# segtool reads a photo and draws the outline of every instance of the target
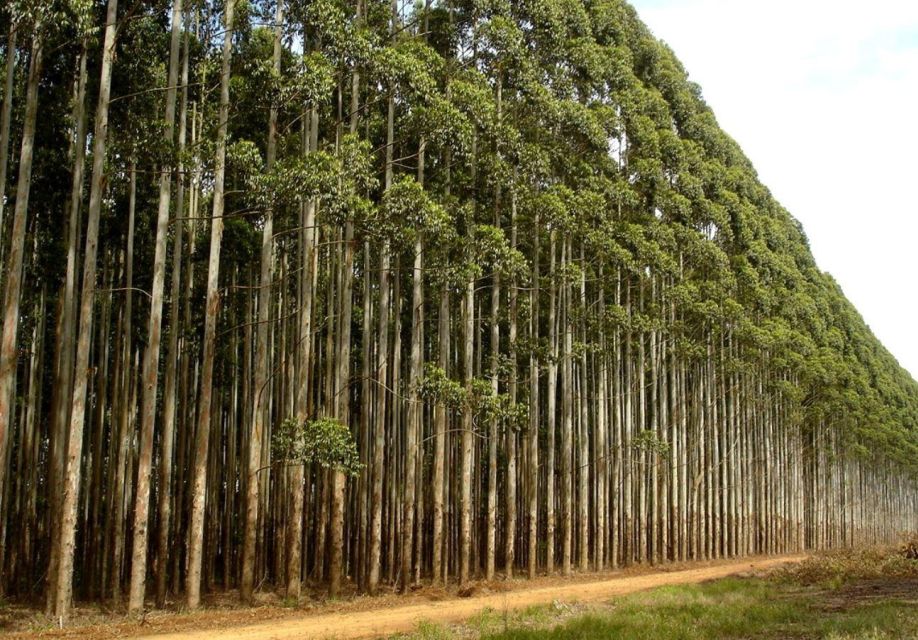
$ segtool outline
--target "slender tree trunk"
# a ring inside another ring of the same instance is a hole
[[[38,24],[33,35],[26,98],[15,207],[8,259],[6,266],[6,286],[4,290],[3,331],[0,340],[0,463],[4,464],[0,472],[0,514],[5,514],[6,477],[8,468],[6,463],[9,435],[13,421],[13,393],[17,364],[17,341],[23,265],[23,258],[33,162],[34,143],[38,104],[38,93],[43,54],[42,26]],[[0,182],[0,199],[3,199],[2,186]],[[0,569],[5,559],[0,556]]]
[[[432,563],[433,583],[438,585],[441,580],[443,572],[443,562],[442,558],[443,544],[445,485],[444,487],[446,456],[447,408],[445,402],[438,400],[434,408],[434,419],[435,437],[432,480],[433,521],[432,526]],[[448,376],[450,348],[450,318],[449,289],[443,284],[439,300],[438,321],[438,365],[444,375]]]
[[[512,578],[515,560],[516,546],[518,480],[517,469],[518,450],[517,441],[517,426],[511,423],[506,430],[507,479],[506,484],[506,506],[505,567],[507,578]],[[510,362],[508,389],[510,404],[515,407],[518,400],[518,365],[516,348],[518,328],[518,289],[515,274],[510,282],[509,299],[509,308],[508,347]],[[511,194],[510,218],[511,222],[510,245],[513,250],[517,249],[516,198],[515,192]]]
[[[188,564],[186,578],[186,603],[191,610],[200,606],[200,597],[208,457],[212,417],[213,373],[216,345],[216,328],[219,312],[219,289],[220,251],[223,231],[225,162],[226,152],[227,124],[229,115],[229,85],[232,55],[233,17],[236,0],[227,0],[223,22],[225,30],[222,56],[221,87],[215,155],[215,173],[208,267],[200,393],[194,449],[191,520],[188,536]]]
[[[417,542],[414,550],[417,557],[416,570],[419,575],[421,560],[421,541],[423,537],[423,495],[420,491],[420,483],[423,470],[419,453],[419,442],[423,434],[423,421],[424,408],[420,391],[421,379],[423,375],[424,307],[423,271],[424,267],[424,241],[422,229],[417,229],[414,250],[414,262],[412,270],[412,314],[409,377],[409,401],[407,435],[407,449],[406,490],[403,521],[403,591],[407,591],[410,579],[412,540],[415,522],[414,516],[416,508],[418,513]],[[425,174],[425,141],[422,137],[419,143],[417,179],[423,189]]]
[[[334,382],[334,402],[335,418],[345,426],[349,426],[350,406],[350,360],[351,338],[354,251],[354,220],[348,216],[344,229],[342,255],[339,266],[338,317],[338,336]],[[344,570],[344,524],[345,478],[343,472],[334,468],[331,472],[331,502],[330,527],[331,549],[329,559],[329,596],[335,598],[339,592]],[[358,120],[360,77],[359,71],[355,69],[352,74],[350,121],[350,134],[356,135]],[[363,19],[363,1],[357,0],[357,23],[361,23]]]
[[[607,481],[609,465],[607,440],[608,382],[608,362],[606,336],[605,331],[600,331],[596,359],[598,363],[598,377],[596,387],[597,392],[596,397],[595,449],[593,459],[597,462],[594,466],[596,504],[595,547],[594,562],[596,570],[601,571],[606,568],[607,510]],[[599,273],[598,314],[602,317],[605,313],[605,283],[604,270],[600,266]]]
[[[412,321],[408,388],[409,392],[408,422],[406,433],[406,467],[402,530],[402,591],[406,592],[411,582],[412,542],[415,521],[417,469],[418,459],[418,442],[421,435],[423,410],[419,387],[421,381],[423,362],[423,324],[424,320],[423,305],[423,240],[419,229],[414,249],[415,254],[412,275]]]
[[[539,343],[540,249],[540,216],[536,211],[534,224],[532,281],[530,291],[530,339],[531,343],[530,360],[529,424],[527,433],[528,451],[528,577],[533,580],[536,576],[538,561],[537,555],[538,545],[538,484],[539,450],[538,442],[540,418],[540,388],[539,384],[540,366],[539,357],[536,347]]]
[[[580,411],[579,432],[579,474],[578,479],[579,535],[579,551],[578,558],[580,571],[587,571],[589,563],[589,488],[590,468],[589,445],[589,409],[587,404],[589,387],[588,378],[588,363],[586,349],[581,352],[580,360],[579,393],[578,402]],[[581,271],[580,276],[580,296],[581,313],[585,315],[587,310],[586,287],[586,263],[583,245],[581,243],[580,254]],[[589,336],[587,335],[586,318],[581,319],[582,327],[582,337],[584,345],[588,344]]]
[[[140,439],[140,454],[138,462],[136,496],[133,529],[133,543],[129,605],[129,612],[138,612],[143,608],[146,578],[148,525],[150,493],[158,380],[166,265],[166,247],[171,196],[171,162],[160,168],[158,212],[154,248],[153,277],[147,347],[144,354],[142,378],[143,382]],[[180,37],[182,18],[182,0],[173,0],[169,64],[166,97],[164,142],[168,150],[174,144],[174,128]]]
[[[133,270],[136,197],[136,162],[132,158],[130,162],[129,215],[125,261],[125,281],[122,329],[123,335],[121,349],[121,367],[117,382],[120,386],[120,401],[118,405],[118,451],[112,496],[117,499],[114,517],[111,522],[113,533],[113,547],[110,586],[113,603],[121,605],[126,529],[125,512],[127,506],[130,478],[129,468],[133,462],[132,453],[134,408],[132,383],[134,370],[131,366],[133,355]]]
[[[186,29],[184,39],[184,50],[181,77],[182,98],[179,119],[178,146],[176,216],[173,241],[172,270],[170,296],[170,330],[164,382],[162,444],[158,493],[158,517],[159,523],[155,569],[157,607],[162,608],[165,604],[172,510],[172,475],[174,451],[177,398],[177,374],[180,344],[180,336],[182,332],[181,311],[182,251],[183,247],[185,180],[182,156],[185,150],[188,97],[189,37]]]
[[[55,543],[60,546],[59,574],[56,582],[55,615],[61,620],[66,619],[71,604],[77,509],[80,485],[80,467],[82,455],[86,400],[87,376],[92,329],[99,225],[102,203],[112,68],[115,50],[117,0],[108,0],[98,99],[93,136],[93,164],[84,257],[84,266],[73,396],[62,505],[60,537]]]
[[[496,534],[498,503],[497,491],[498,453],[498,445],[499,431],[498,417],[494,415],[489,422],[488,439],[488,475],[486,553],[486,578],[489,582],[494,579],[495,566]],[[490,343],[491,392],[496,397],[499,392],[500,342],[500,333],[499,318],[501,285],[499,272],[493,276],[493,283],[491,289],[491,330]]]
[[[341,286],[339,294],[339,331],[337,349],[337,364],[335,372],[336,406],[336,418],[344,425],[349,425],[350,401],[350,361],[354,248],[354,222],[349,219],[345,226],[343,257],[341,265]],[[331,474],[331,500],[330,528],[331,546],[329,564],[329,596],[335,598],[339,592],[344,569],[344,520],[345,476],[341,469],[332,469]]]
[[[298,344],[299,364],[299,385],[295,398],[295,412],[298,424],[303,424],[309,419],[310,405],[310,392],[313,376],[313,313],[315,282],[317,273],[315,245],[317,241],[316,214],[318,203],[311,199],[305,205],[303,212],[303,231],[301,235],[303,280],[299,313]],[[299,597],[306,556],[302,552],[305,467],[297,464],[291,470],[291,499],[292,503],[290,532],[288,539],[289,551],[287,597]],[[308,152],[315,152],[318,142],[318,111],[313,108],[309,112]],[[293,558],[299,562],[297,567],[293,567]]]
[[[623,550],[625,566],[630,566],[634,559],[633,482],[634,467],[633,463],[632,436],[634,432],[634,414],[633,410],[634,384],[634,369],[632,361],[632,345],[633,333],[629,326],[623,336],[624,343],[623,364],[624,369],[623,436],[622,444],[623,452],[623,478],[622,491],[624,498],[624,512],[622,525],[623,531]],[[631,309],[631,284],[627,277],[624,284],[625,298],[625,306],[630,326],[632,318]]]
[[[377,382],[377,392],[374,430],[373,465],[373,475],[369,591],[371,595],[375,595],[379,582],[381,567],[382,527],[384,476],[392,473],[392,465],[386,475],[384,467],[386,432],[386,411],[388,394],[389,340],[390,293],[389,276],[390,267],[388,246],[383,248],[380,254],[377,344],[377,358],[374,376]]]
[[[65,462],[65,443],[71,415],[70,408],[72,392],[74,348],[73,341],[76,307],[76,284],[78,265],[79,232],[83,191],[86,138],[85,96],[88,76],[87,67],[87,42],[84,38],[78,65],[79,69],[74,98],[73,119],[76,128],[73,145],[73,168],[69,209],[67,260],[61,307],[60,331],[56,349],[56,376],[53,403],[50,474],[50,501],[54,506],[50,529],[51,539],[55,540],[59,534],[61,505],[60,492]],[[52,543],[50,551],[46,604],[47,613],[53,613],[59,562],[59,546]],[[93,467],[94,475],[101,473],[102,463],[100,458]],[[98,447],[94,455],[101,457]],[[92,506],[98,510],[98,501]]]
[[[260,484],[259,470],[261,463],[263,435],[268,414],[268,337],[274,272],[273,237],[273,210],[270,206],[266,211],[262,235],[260,282],[258,292],[257,342],[253,383],[254,400],[253,423],[249,439],[246,485],[247,490],[246,501],[240,596],[243,602],[252,603],[255,573],[255,561]],[[275,15],[275,29],[272,68],[275,75],[280,76],[284,12],[284,0],[278,0]],[[272,103],[269,116],[266,167],[267,174],[272,171],[276,156],[278,107]],[[296,556],[294,568],[292,558],[288,568],[288,577],[291,570],[298,575],[300,558]],[[293,597],[298,597],[300,591],[296,588]]]
[[[550,232],[550,296],[548,314],[550,356],[547,371],[547,405],[546,417],[547,421],[546,466],[546,569],[549,574],[554,573],[556,507],[555,492],[556,477],[555,468],[555,430],[557,409],[558,335],[557,307],[558,303],[558,276],[556,268],[556,242],[557,230],[553,227]]]
[[[568,576],[571,572],[573,531],[573,474],[572,463],[573,445],[572,441],[574,400],[573,379],[573,337],[570,277],[565,268],[570,257],[570,240],[565,236],[563,243],[561,265],[562,274],[563,328],[563,349],[561,357],[562,373],[562,406],[561,457],[562,515],[563,536],[562,543],[562,573]]]
[[[9,32],[7,40],[7,50],[2,109],[0,113],[0,246],[2,243],[4,224],[4,213],[9,151],[11,120],[15,74],[17,33],[20,27],[11,18],[9,26]]]
[[[396,478],[395,462],[399,454],[391,453],[389,469],[385,467],[387,434],[387,409],[390,405],[389,362],[390,357],[389,326],[392,311],[391,280],[391,252],[388,239],[384,239],[380,246],[378,264],[378,304],[376,320],[375,361],[369,356],[368,368],[373,367],[370,381],[376,393],[366,400],[368,411],[372,412],[372,450],[370,501],[368,576],[368,593],[376,595],[383,570],[382,563],[383,537],[388,534],[389,556],[386,573],[389,579],[395,579],[393,568],[395,564],[395,532],[391,516],[395,511],[394,482],[390,481],[386,488],[386,478]],[[392,185],[394,152],[394,105],[393,87],[389,86],[386,95],[386,137],[384,175],[384,191],[388,191]],[[396,6],[390,1],[389,8],[389,33],[390,39],[395,31]],[[389,438],[395,439],[396,422],[393,418]],[[352,93],[352,104],[356,107],[358,94]],[[369,340],[372,324],[372,317],[367,322]],[[368,284],[372,281],[368,270],[366,277]],[[390,521],[384,525],[384,519],[388,516]],[[390,409],[395,415],[395,405]],[[367,252],[371,248],[367,241]],[[397,398],[397,391],[392,398]]]
[[[471,571],[472,483],[473,425],[471,407],[463,407],[461,440],[460,517],[459,542],[460,546],[459,569],[459,580],[461,586],[468,583]],[[463,302],[463,369],[465,389],[471,391],[474,374],[473,367],[474,345],[474,280],[470,279],[466,284]]]

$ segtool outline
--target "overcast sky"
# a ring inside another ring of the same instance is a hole
[[[819,267],[833,274],[874,332],[912,376],[918,378],[918,154],[918,1],[914,0],[767,0],[631,0],[645,23],[673,49],[715,113],[722,128],[740,144],[773,194],[803,224]]]

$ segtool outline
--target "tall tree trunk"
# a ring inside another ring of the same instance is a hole
[[[317,272],[315,247],[318,235],[316,227],[317,200],[308,200],[303,210],[303,231],[301,235],[303,280],[299,310],[298,344],[299,364],[299,385],[295,397],[295,413],[298,424],[304,424],[309,417],[310,405],[310,392],[313,376],[313,312],[315,283]],[[291,523],[288,546],[289,551],[287,597],[299,597],[305,563],[302,551],[302,540],[305,468],[301,465],[296,465],[291,470]],[[315,152],[318,142],[318,112],[314,107],[309,114],[309,127],[306,151]],[[299,567],[293,568],[293,559],[298,559]]]
[[[81,478],[80,469],[82,454],[90,344],[93,327],[93,305],[96,282],[96,260],[103,191],[112,68],[115,50],[117,0],[108,0],[98,98],[93,135],[93,162],[84,258],[84,265],[74,383],[62,505],[60,537],[53,543],[59,545],[60,562],[56,582],[55,615],[61,620],[66,619],[71,603],[77,508]]]
[[[4,502],[6,479],[8,468],[6,464],[9,435],[13,421],[13,393],[17,364],[17,341],[25,239],[29,196],[30,195],[34,145],[38,103],[38,88],[41,72],[43,52],[42,25],[37,25],[33,36],[27,88],[15,207],[8,259],[6,267],[6,286],[4,290],[3,331],[0,340],[0,463],[3,467],[0,471],[0,514],[6,513],[6,506]],[[5,559],[0,556],[0,568]]]
[[[633,397],[634,387],[632,357],[632,334],[630,327],[632,321],[631,306],[631,285],[630,280],[626,274],[623,284],[626,314],[628,323],[622,337],[624,343],[623,356],[623,379],[622,384],[624,388],[622,437],[621,444],[623,454],[622,467],[623,478],[622,487],[622,494],[624,499],[622,525],[622,544],[623,562],[624,566],[630,566],[634,560],[633,483],[633,452],[632,448],[633,420]]]
[[[59,535],[60,519],[60,492],[65,462],[65,444],[69,424],[72,392],[74,348],[73,340],[76,309],[76,284],[78,265],[78,247],[85,164],[86,130],[85,97],[88,77],[87,66],[87,53],[88,41],[84,38],[79,59],[73,109],[75,132],[73,143],[73,164],[69,211],[67,250],[67,260],[61,306],[60,330],[56,347],[55,377],[52,422],[50,465],[50,501],[53,506],[50,531],[52,541]],[[46,597],[46,612],[53,612],[59,561],[60,546],[51,544]],[[94,474],[101,474],[102,462],[100,458],[93,467]],[[97,447],[95,455],[101,458],[101,453]],[[92,507],[97,510],[99,505],[97,500]],[[94,524],[102,525],[94,519]]]
[[[2,108],[0,112],[0,246],[2,242],[4,226],[4,213],[9,151],[11,120],[15,74],[17,33],[20,27],[10,18],[9,31],[7,42],[7,50]]]
[[[170,296],[170,329],[164,381],[162,438],[158,495],[158,516],[159,524],[155,565],[156,591],[156,603],[159,608],[164,607],[167,587],[167,573],[170,543],[170,529],[172,514],[172,477],[178,390],[177,385],[178,362],[180,351],[180,336],[182,332],[181,310],[182,254],[183,247],[185,184],[184,166],[182,155],[185,149],[188,102],[189,36],[186,28],[184,37],[181,79],[182,98],[179,117],[177,179],[176,215],[174,231]]]
[[[508,424],[506,430],[506,454],[507,458],[506,503],[505,568],[507,579],[512,578],[515,559],[517,516],[517,456],[517,424]],[[518,366],[516,349],[518,326],[518,289],[515,274],[510,282],[509,299],[508,353],[510,360],[510,368],[508,386],[509,399],[511,406],[515,407],[518,399]],[[515,191],[511,193],[511,207],[510,216],[511,222],[510,245],[513,250],[517,250],[516,196]]]
[[[126,532],[125,512],[127,504],[131,474],[128,470],[133,461],[132,454],[134,408],[132,383],[134,371],[131,365],[133,357],[133,269],[136,196],[136,162],[133,158],[130,162],[129,216],[125,257],[125,279],[121,355],[121,367],[117,382],[120,386],[120,401],[117,408],[118,420],[117,431],[118,451],[112,496],[117,499],[114,517],[111,521],[113,536],[113,547],[110,586],[113,603],[120,605],[122,597],[121,592]]]
[[[598,338],[598,350],[595,357],[598,362],[598,378],[596,385],[596,419],[594,431],[595,439],[594,464],[596,505],[595,545],[594,562],[596,570],[601,571],[606,568],[607,511],[607,481],[609,465],[607,439],[608,423],[607,419],[608,411],[607,395],[608,387],[608,364],[606,332],[601,330]],[[598,314],[601,319],[605,313],[605,279],[603,267],[600,266],[598,276],[599,285],[598,300]]]
[[[406,447],[407,452],[403,524],[402,567],[402,590],[407,591],[411,575],[412,541],[415,519],[417,470],[420,460],[418,443],[422,435],[423,406],[420,391],[421,378],[423,373],[423,362],[424,290],[423,286],[424,254],[423,230],[419,228],[415,239],[412,275],[412,314],[409,377],[408,383],[409,401]],[[424,139],[420,141],[418,177],[419,184],[423,187]],[[420,546],[422,529],[418,526],[418,549]]]
[[[444,401],[438,400],[434,408],[434,422],[435,436],[432,481],[432,509],[433,513],[432,532],[432,582],[438,585],[443,576],[443,544],[444,516],[446,447],[447,433],[447,407]],[[450,344],[450,318],[449,289],[444,283],[440,292],[438,315],[438,366],[444,375],[448,377]]]
[[[460,482],[460,510],[459,543],[460,547],[459,568],[459,580],[461,586],[468,583],[471,571],[472,481],[473,427],[471,407],[465,406],[462,415]],[[462,318],[463,326],[463,370],[465,389],[471,392],[474,373],[473,368],[475,319],[474,314],[474,279],[469,279],[464,293]]]
[[[350,360],[352,312],[353,308],[354,222],[349,214],[344,227],[342,254],[339,266],[338,317],[338,330],[334,378],[334,414],[337,420],[345,426],[349,426],[350,408]],[[344,525],[345,475],[339,468],[331,469],[331,499],[330,528],[331,548],[329,558],[329,597],[336,597],[339,591],[344,570]],[[359,71],[355,69],[352,74],[350,121],[349,129],[352,136],[356,134],[358,122],[360,78]],[[363,1],[357,0],[357,23],[361,25],[363,18]]]
[[[550,351],[547,369],[547,396],[546,417],[547,421],[546,450],[546,567],[548,574],[554,573],[555,533],[556,514],[555,485],[556,478],[555,467],[555,431],[557,407],[558,337],[557,307],[558,276],[556,268],[556,241],[557,231],[553,226],[550,232],[550,296],[548,314],[549,338],[549,347]]]
[[[253,382],[254,402],[253,421],[249,439],[246,483],[245,518],[240,596],[243,602],[252,603],[255,574],[255,562],[260,484],[259,469],[261,465],[262,445],[265,423],[268,418],[268,339],[274,270],[273,239],[273,208],[269,206],[265,213],[265,218],[262,234],[260,282],[258,292],[257,341]],[[272,67],[275,76],[280,77],[284,12],[284,0],[277,0]],[[278,106],[272,102],[269,117],[265,171],[270,174],[276,158]],[[288,576],[291,571],[298,575],[300,559],[298,554],[288,567]],[[295,587],[293,597],[299,597],[299,589]]]
[[[129,612],[138,612],[143,608],[146,582],[148,523],[156,406],[166,266],[166,246],[171,196],[172,166],[170,162],[160,169],[158,213],[154,244],[154,255],[148,342],[143,358],[140,444],[133,528],[133,544],[129,604]],[[169,63],[166,95],[164,142],[168,150],[174,145],[174,128],[180,37],[182,18],[182,0],[173,0]]]
[[[528,447],[528,577],[533,580],[536,576],[538,561],[537,555],[538,545],[538,487],[539,449],[538,442],[540,418],[540,397],[539,393],[540,359],[536,348],[539,343],[540,251],[540,214],[536,212],[534,221],[532,281],[530,292],[530,360],[529,423],[527,435]]]
[[[578,496],[579,520],[578,562],[580,571],[587,571],[589,562],[589,483],[590,471],[589,442],[589,409],[587,405],[589,388],[588,377],[588,362],[586,349],[583,349],[580,357],[578,395],[578,404],[580,413],[579,426]],[[579,296],[582,316],[581,323],[581,334],[584,345],[588,344],[588,338],[585,315],[588,307],[586,296],[586,264],[583,245],[580,245],[580,289]]]
[[[374,377],[376,385],[375,411],[373,429],[373,447],[371,507],[368,591],[372,596],[377,593],[381,570],[383,511],[383,501],[385,477],[394,478],[394,465],[390,464],[389,470],[384,469],[386,442],[387,407],[389,395],[388,373],[389,363],[389,323],[391,310],[390,287],[390,248],[388,240],[384,240],[379,254],[379,294],[376,341],[377,349]],[[388,190],[391,186],[393,177],[394,105],[393,87],[389,87],[387,95],[387,105],[384,189]],[[390,23],[394,29],[396,7],[390,2]],[[394,548],[390,548],[390,555],[395,553]]]
[[[392,477],[393,465],[387,471],[384,467],[386,432],[386,410],[389,391],[388,382],[390,296],[390,259],[388,246],[384,246],[380,254],[379,277],[379,294],[377,340],[377,358],[374,377],[377,384],[376,406],[374,427],[372,511],[370,533],[371,542],[370,553],[369,592],[375,595],[379,583],[381,567],[383,497],[385,475]]]
[[[232,56],[233,19],[235,0],[227,0],[224,17],[224,37],[222,57],[221,86],[215,154],[215,170],[208,267],[200,394],[194,447],[191,522],[188,534],[188,565],[186,579],[186,600],[188,608],[195,609],[200,605],[200,597],[206,491],[207,467],[212,417],[213,373],[216,345],[216,328],[219,312],[219,287],[220,253],[223,229],[225,168],[227,127],[229,112],[229,86]]]
[[[563,348],[561,357],[562,375],[561,485],[562,489],[562,522],[563,528],[562,551],[562,574],[567,575],[571,573],[573,529],[573,477],[572,461],[573,447],[572,438],[574,401],[573,378],[573,337],[570,277],[566,268],[571,252],[569,238],[565,237],[563,241],[561,267],[563,281],[562,286],[563,316]]]
[[[495,563],[498,498],[497,494],[498,488],[497,476],[498,468],[498,449],[499,427],[498,418],[495,414],[489,421],[488,438],[488,474],[486,552],[486,580],[490,581],[494,579]],[[499,325],[500,297],[501,286],[499,273],[494,273],[491,291],[491,323],[490,348],[491,392],[496,398],[499,393],[500,343],[500,329]]]

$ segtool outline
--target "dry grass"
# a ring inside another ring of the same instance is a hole
[[[901,553],[906,559],[913,560],[918,560],[918,532],[903,542],[901,549]]]
[[[771,571],[769,577],[781,581],[803,586],[820,586],[835,588],[855,581],[876,580],[885,578],[908,579],[918,579],[918,559],[909,554],[912,546],[904,545],[900,548],[868,547],[836,550],[817,553],[799,563],[779,567]],[[913,539],[910,544],[918,548],[918,539]]]

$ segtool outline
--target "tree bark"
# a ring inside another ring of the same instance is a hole
[[[160,609],[165,605],[172,510],[172,480],[177,402],[177,373],[180,350],[180,336],[184,326],[181,319],[181,296],[183,239],[185,206],[185,179],[182,155],[185,151],[188,98],[189,36],[185,29],[181,78],[182,97],[179,117],[177,179],[176,216],[174,231],[170,296],[170,330],[163,391],[163,419],[158,498],[158,518],[159,524],[155,565],[156,593],[156,604]]]
[[[215,170],[213,204],[212,210],[205,310],[205,320],[200,381],[200,392],[194,450],[191,520],[188,536],[188,563],[186,579],[186,604],[191,609],[196,609],[200,604],[201,574],[202,565],[207,469],[212,417],[213,373],[216,345],[216,327],[219,313],[220,299],[219,291],[220,253],[224,221],[224,190],[227,126],[229,114],[229,86],[232,56],[233,19],[235,0],[227,0],[224,15],[224,36],[220,87],[221,86],[215,154]]]
[[[9,26],[9,32],[7,40],[7,50],[2,109],[0,113],[0,241],[4,236],[4,213],[9,151],[10,136],[16,57],[16,45],[19,26],[11,18]]]
[[[539,485],[538,480],[539,458],[540,390],[540,362],[537,348],[539,344],[540,278],[540,215],[536,212],[534,221],[532,281],[530,291],[530,334],[531,348],[529,362],[530,371],[529,412],[529,423],[527,435],[528,450],[528,576],[531,580],[536,577],[538,562],[537,554],[538,546],[538,507]]]
[[[258,292],[257,341],[253,382],[254,401],[253,422],[249,438],[246,483],[245,517],[240,598],[247,603],[252,603],[255,575],[255,560],[260,484],[259,469],[261,465],[263,435],[268,414],[268,337],[272,296],[272,282],[274,277],[273,228],[274,212],[270,205],[265,212],[265,218],[262,234],[260,282]],[[272,69],[275,76],[280,76],[284,12],[284,0],[278,0],[275,15]],[[269,115],[265,172],[271,174],[276,156],[278,107],[272,102]],[[299,555],[295,558],[296,566],[288,565],[288,577],[292,569],[295,574],[299,574]],[[298,597],[299,589],[295,587],[293,597]]]
[[[459,568],[459,582],[461,586],[468,583],[471,571],[472,475],[473,423],[470,406],[465,406],[463,410],[462,419],[460,481],[460,512],[459,543],[460,547]],[[464,350],[463,355],[463,371],[465,388],[470,393],[473,379],[474,333],[474,280],[470,279],[466,284],[462,312]]]
[[[84,37],[78,64],[79,71],[74,94],[73,119],[75,130],[73,145],[73,163],[70,199],[67,244],[67,259],[60,315],[60,330],[56,347],[55,371],[56,375],[53,401],[50,474],[50,501],[54,508],[55,515],[51,517],[51,539],[55,540],[59,534],[61,507],[60,503],[62,478],[65,464],[65,443],[71,415],[70,410],[72,394],[74,347],[74,321],[76,313],[76,283],[78,266],[78,249],[85,162],[86,132],[85,96],[88,77],[87,66],[87,52],[88,42]],[[59,545],[51,544],[46,597],[46,613],[53,613],[59,562]],[[94,466],[94,474],[101,478],[101,459]],[[95,502],[94,510],[100,506]]]
[[[141,414],[140,449],[138,464],[133,530],[133,542],[129,605],[129,611],[135,613],[143,609],[146,580],[148,524],[154,438],[156,403],[157,396],[166,264],[166,247],[171,197],[172,166],[171,162],[160,169],[159,198],[154,246],[153,277],[147,347],[144,354],[142,378],[143,382]],[[180,37],[182,17],[182,0],[173,0],[169,64],[166,95],[164,141],[168,150],[174,145],[174,126],[178,73]]]
[[[115,51],[117,0],[108,0],[98,98],[93,136],[93,163],[84,256],[84,265],[74,383],[62,505],[60,536],[55,544],[59,545],[60,562],[56,582],[55,615],[62,620],[67,618],[71,602],[77,509],[81,477],[80,473],[85,415],[87,378],[93,323],[93,302],[95,287],[99,224],[102,203],[112,68]]]
[[[38,102],[38,89],[41,73],[43,53],[43,43],[40,24],[33,35],[27,89],[15,206],[8,259],[6,266],[6,286],[4,290],[4,312],[2,338],[0,338],[0,460],[4,467],[0,472],[0,514],[5,513],[6,507],[4,503],[7,470],[6,465],[9,436],[13,422],[13,393],[17,364],[17,342],[25,239],[29,197],[30,193]]]

